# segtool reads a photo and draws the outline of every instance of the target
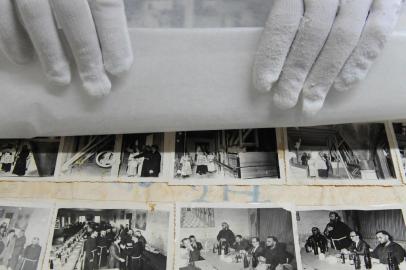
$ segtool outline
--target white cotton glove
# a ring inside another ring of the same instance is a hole
[[[304,13],[297,31],[293,30],[292,23],[288,23],[284,26],[275,23],[279,14],[285,14],[289,12],[279,9],[272,9],[260,41],[253,67],[253,81],[254,87],[261,91],[273,89],[273,100],[276,106],[284,109],[291,108],[297,105],[300,93],[303,92],[302,108],[305,113],[314,114],[322,108],[325,99],[332,86],[338,90],[344,91],[361,79],[365,77],[373,61],[378,55],[387,39],[394,29],[400,13],[402,0],[304,0]],[[276,26],[279,30],[289,26],[290,31],[272,31]],[[279,2],[284,0],[274,0],[274,5],[282,6]],[[290,44],[293,31],[296,35]],[[289,53],[285,59],[287,49]],[[287,41],[283,43],[278,40]]]
[[[105,71],[115,75],[129,69],[133,60],[132,50],[127,28],[123,0],[0,0],[0,48],[11,61],[18,63],[25,63],[32,59],[35,50],[47,78],[52,82],[61,85],[69,84],[71,79],[69,63],[57,28],[61,28],[74,57],[84,87],[90,95],[101,96],[110,93],[111,83]]]

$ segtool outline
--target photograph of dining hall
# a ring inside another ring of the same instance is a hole
[[[404,172],[406,173],[406,123],[393,123],[393,127],[396,139],[397,144],[397,148],[399,152],[400,156],[400,161]]]
[[[59,208],[57,214],[49,257],[49,268],[59,270],[71,270],[76,269],[81,270],[110,269],[133,270],[166,270],[168,247],[170,212],[157,209],[153,211],[142,209],[96,209],[74,208]]]
[[[194,179],[257,179],[280,178],[276,133],[275,129],[269,128],[264,129],[217,130],[209,131],[177,132],[175,136],[175,163],[174,165],[175,179],[180,181]]]
[[[164,149],[164,133],[147,133],[145,134],[128,134],[122,135],[122,142],[120,162],[119,173],[120,177],[138,178],[143,177],[161,177],[163,170],[163,158],[162,154]]]
[[[394,167],[394,162],[384,123],[371,123],[369,124],[352,124],[330,125],[310,127],[287,128],[287,143],[288,151],[286,151],[287,176],[291,179],[324,180],[392,180],[396,179],[396,175]]]
[[[301,258],[303,269],[310,270],[333,270],[360,269],[393,270],[406,269],[405,257],[406,237],[406,230],[404,218],[401,209],[377,209],[365,210],[343,209],[322,209],[320,210],[306,210],[297,212],[297,220],[300,248],[301,246]]]
[[[60,137],[38,137],[40,138],[24,139],[0,139],[0,177],[51,177],[54,175],[58,153],[60,142]]]
[[[59,178],[66,178],[85,179],[94,178],[108,178],[113,176],[117,176],[117,172],[119,163],[119,152],[116,151],[116,135],[96,135],[94,136],[78,136],[64,137],[63,140],[62,150],[60,154],[58,167],[59,171]]]
[[[206,208],[182,206],[178,212],[177,225],[176,269],[185,270],[191,270],[195,269],[208,270],[216,269],[227,270],[253,269],[262,270],[297,269],[297,265],[291,212],[283,208],[224,208],[218,207]]]
[[[45,252],[50,228],[50,215],[53,213],[51,208],[31,206],[11,206],[0,203],[0,270],[36,270],[41,268]]]

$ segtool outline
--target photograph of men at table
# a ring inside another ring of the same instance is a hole
[[[83,270],[109,269],[132,270],[166,270],[169,226],[169,212],[157,210],[152,212],[140,209],[74,209],[62,208],[58,211],[53,238],[52,247],[49,258],[49,268],[59,270]],[[141,216],[143,221],[137,221]]]
[[[237,270],[249,268],[259,270],[297,270],[291,212],[281,208],[181,208],[180,219],[180,229],[178,236],[179,245],[176,250],[177,258],[177,265],[180,270],[191,270],[195,269],[208,270],[218,269],[225,270]]]
[[[343,210],[333,211],[323,210],[301,211],[297,212],[299,240],[301,248],[301,256],[304,269],[334,270],[347,269],[387,269],[391,270],[406,269],[406,264],[405,260],[406,254],[406,229],[403,215],[401,210],[387,209],[389,210]]]

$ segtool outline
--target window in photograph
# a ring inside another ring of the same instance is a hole
[[[373,124],[354,124],[332,125],[312,127],[287,128],[287,136],[288,150],[286,154],[286,161],[288,173],[288,177],[295,179],[322,180],[365,180],[396,179],[394,165],[384,124],[375,123]]]
[[[313,210],[299,211],[298,229],[302,263],[304,269],[334,270],[345,269],[401,269],[405,266],[406,229],[402,212],[400,209],[386,209],[356,210],[352,209],[334,210]]]
[[[174,177],[179,180],[198,179],[255,179],[280,178],[276,136],[275,129],[245,129],[243,130],[228,130],[206,131],[177,132],[175,136],[175,152]]]
[[[393,123],[393,127],[396,138],[397,143],[399,152],[400,154],[402,169],[403,167],[404,172],[406,172],[406,123]]]
[[[42,137],[44,138],[24,139],[0,139],[0,177],[51,177],[54,175],[60,141],[60,137]]]

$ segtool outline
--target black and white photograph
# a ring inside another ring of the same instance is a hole
[[[65,205],[59,205],[56,217],[52,242],[48,251],[48,261],[50,269],[61,270],[93,270],[97,269],[146,270],[163,270],[170,269],[171,260],[166,260],[171,257],[170,245],[173,240],[173,205],[154,205],[149,210],[147,205],[137,205],[125,203],[113,203],[105,202],[101,203],[91,202],[87,203],[77,203],[73,206]]]
[[[42,269],[42,264],[46,248],[50,227],[51,216],[53,212],[53,206],[39,203],[26,203],[20,202],[17,204],[1,201],[0,204],[0,270],[36,270]]]
[[[120,162],[119,173],[119,178],[128,178],[137,179],[146,177],[151,178],[157,178],[163,176],[164,144],[164,133],[149,133],[147,134],[128,134],[122,135],[122,142]]]
[[[42,138],[24,139],[0,139],[0,177],[52,177],[54,176],[57,159],[60,143],[60,137],[40,137]]]
[[[297,222],[301,252],[301,258],[303,269],[310,270],[341,270],[360,269],[393,270],[406,269],[406,264],[405,260],[406,254],[406,231],[404,215],[401,208],[375,208],[364,209],[348,208],[334,208],[330,209],[322,208],[310,208],[303,210],[297,212]]]
[[[224,27],[258,27],[263,26],[266,21],[271,5],[270,1],[262,0],[252,0],[249,2],[242,0],[232,0],[234,1],[220,0],[201,1],[193,0],[125,0],[126,12],[128,23],[131,27],[141,27],[154,28],[158,27],[165,28],[188,28],[192,27],[205,28],[211,27],[215,28]]]
[[[394,134],[396,138],[397,148],[399,152],[399,158],[400,160],[403,177],[406,177],[406,123],[393,123],[393,126]]]
[[[228,181],[234,184],[253,184],[257,180],[267,183],[272,182],[281,182],[280,165],[280,161],[278,157],[278,147],[276,130],[271,128],[263,129],[222,130],[208,131],[176,132],[175,137],[174,184],[180,184],[190,182],[197,184],[221,183],[223,181]]]
[[[63,179],[68,178],[79,180],[83,179],[87,180],[96,179],[108,179],[113,177],[117,177],[120,153],[116,144],[116,135],[98,135],[94,136],[86,136],[64,137],[58,165],[59,171],[59,178]]]
[[[214,269],[229,270],[251,269],[262,270],[289,270],[298,269],[297,257],[300,253],[295,242],[295,234],[296,226],[292,217],[293,213],[289,208],[259,204],[252,205],[246,204],[231,204],[227,206],[223,204],[198,203],[177,205],[177,216],[176,269],[185,270],[193,269],[210,270]]]
[[[307,183],[328,183],[333,180],[337,184],[343,183],[348,184],[364,183],[369,182],[377,184],[378,180],[393,180],[389,183],[398,182],[396,179],[397,173],[394,166],[395,156],[392,152],[386,129],[385,124],[381,123],[371,123],[369,124],[351,124],[331,125],[311,127],[293,127],[285,129],[287,134],[285,159],[287,170],[288,181],[299,181],[305,178]],[[385,181],[379,181],[379,183],[385,183]]]

